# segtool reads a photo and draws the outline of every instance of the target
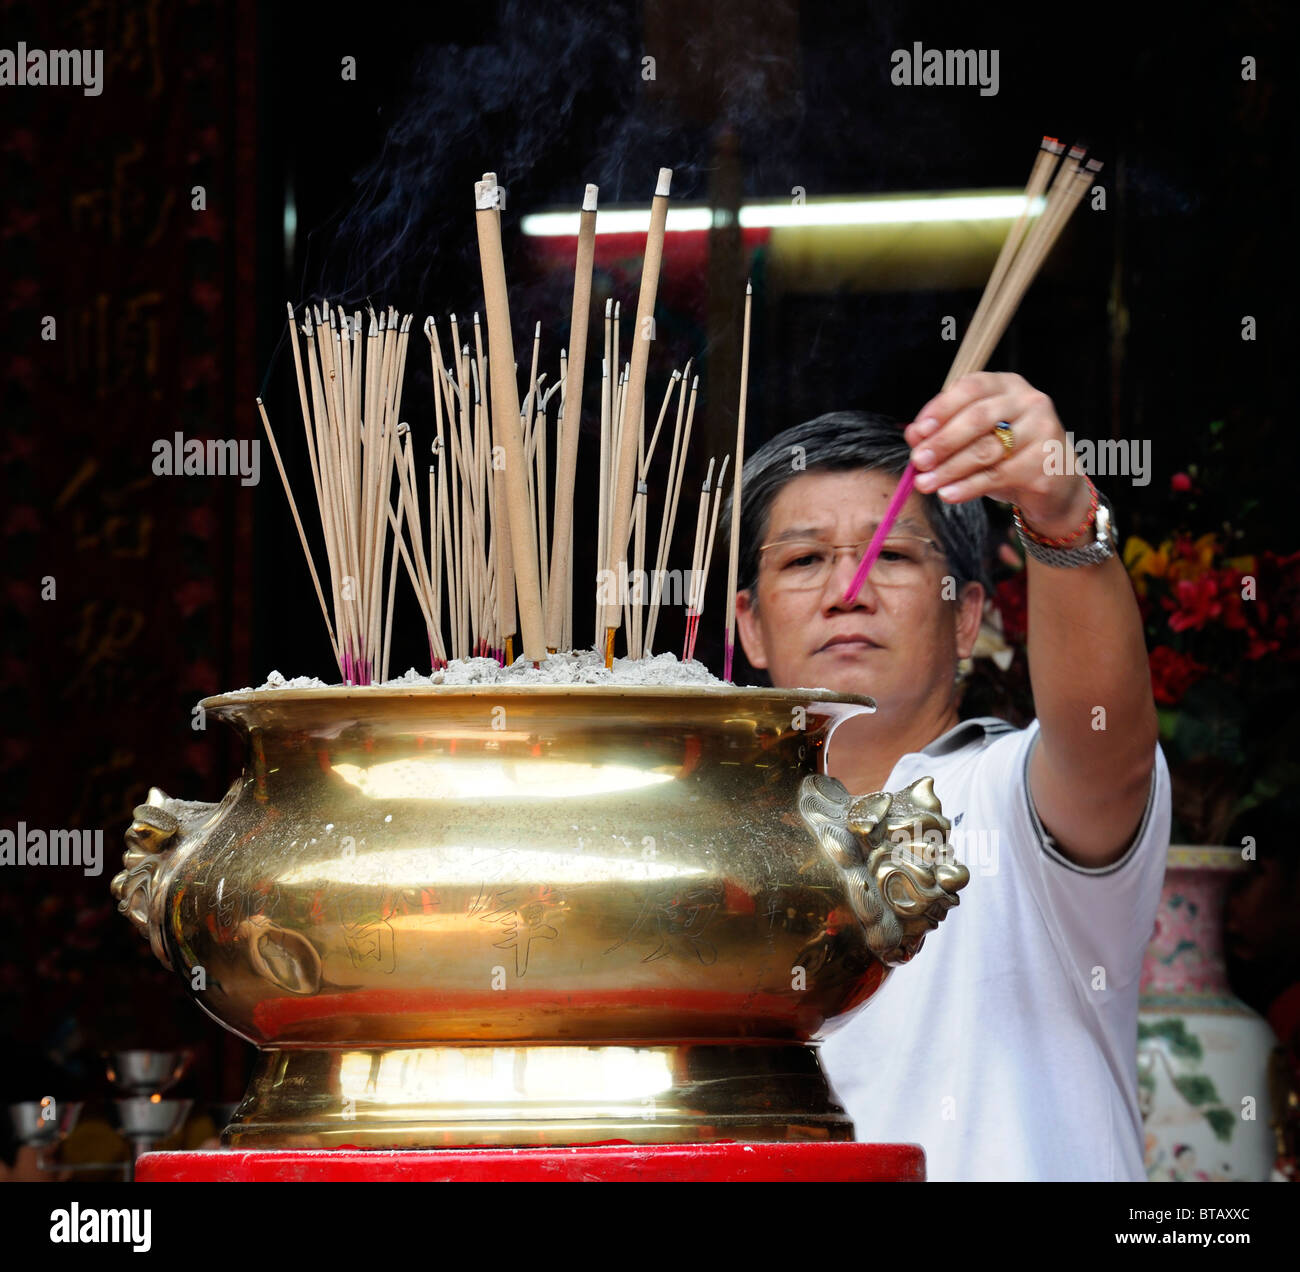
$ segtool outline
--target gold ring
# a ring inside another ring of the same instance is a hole
[[[994,432],[1004,449],[1004,458],[1014,450],[1015,444],[1013,432],[1010,424],[1005,422],[998,422],[995,426]]]

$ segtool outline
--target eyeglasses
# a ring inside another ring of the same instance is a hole
[[[774,589],[786,592],[804,592],[821,591],[831,575],[836,553],[842,551],[854,553],[854,560],[860,560],[870,543],[870,538],[851,544],[830,544],[820,540],[778,540],[759,547],[760,566],[765,560]],[[869,575],[874,586],[903,587],[924,582],[927,576],[927,563],[935,557],[943,560],[944,552],[934,540],[917,536],[892,536],[885,540]]]

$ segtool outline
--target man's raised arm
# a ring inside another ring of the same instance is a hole
[[[1028,659],[1041,736],[1030,762],[1030,789],[1039,817],[1065,857],[1087,868],[1109,865],[1123,855],[1139,826],[1148,796],[1158,728],[1139,609],[1119,552],[1097,563],[1052,565],[1028,556]],[[954,503],[985,495],[1015,504],[1027,529],[1043,540],[1054,540],[1068,562],[1097,538],[1091,491],[1085,477],[1048,471],[1049,442],[1063,448],[1069,445],[1051,400],[1017,375],[985,372],[960,379],[924,407],[905,433],[918,474],[916,488]],[[998,437],[997,424],[1010,424],[1010,448]]]

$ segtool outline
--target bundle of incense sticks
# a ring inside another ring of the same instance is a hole
[[[702,487],[697,523],[695,548],[691,575],[692,589],[687,611],[687,626],[683,651],[683,660],[693,659],[700,619],[703,611],[705,592],[710,569],[719,513],[722,504],[726,470],[731,458],[730,454],[724,455],[713,498],[711,520],[708,513],[709,495],[714,461],[710,460],[709,469]],[[709,521],[706,541],[705,522]]]
[[[266,410],[260,398],[256,402],[290,505],[342,678],[348,683],[369,684],[382,675],[385,647],[392,630],[385,631],[384,565],[390,526],[396,528],[398,548],[406,554],[390,498],[395,473],[402,492],[402,511],[408,518],[416,512],[408,497],[409,454],[398,447],[400,406],[410,319],[391,309],[378,315],[370,309],[368,328],[363,325],[363,314],[325,305],[307,310],[302,332],[307,349],[301,349],[292,306],[289,312],[289,328],[306,443],[328,564],[333,622]],[[426,612],[432,658],[444,659],[437,608]]]
[[[588,185],[583,199],[568,350],[560,349],[559,377],[548,386],[537,322],[522,395],[515,360],[500,230],[504,192],[490,172],[474,188],[484,292],[484,320],[473,314],[472,338],[463,338],[455,313],[449,318],[451,360],[445,356],[438,322],[429,316],[422,327],[430,348],[435,398],[426,481],[418,479],[415,433],[399,416],[411,317],[371,311],[368,335],[362,336],[362,314],[309,306],[300,332],[290,306],[289,329],[308,453],[328,569],[328,602],[265,407],[257,402],[295,522],[341,675],[348,684],[388,679],[399,557],[425,622],[432,668],[475,655],[513,662],[513,637],[521,633],[524,658],[573,648],[573,510],[592,280],[597,189]],[[651,652],[667,582],[682,583],[667,567],[690,444],[699,384],[691,365],[671,371],[648,439],[644,398],[670,172],[660,171],[630,357],[619,374],[621,304],[606,303],[601,389],[600,487],[594,644],[624,626],[629,657],[647,657]],[[702,494],[692,567],[686,575],[687,649],[693,652],[728,463],[726,455],[715,484],[712,460]],[[652,464],[670,412],[674,420],[664,489],[652,490]],[[646,576],[651,498],[662,501],[652,569]]]
[[[1008,234],[980,302],[943,385],[945,389],[962,376],[982,370],[1013,317],[1020,302],[1050,252],[1065,225],[1102,166],[1096,159],[1085,159],[1085,148],[1076,144],[1057,168],[1057,161],[1064,147],[1054,138],[1044,136],[1026,187],[1024,207]],[[917,474],[909,462],[845,595],[845,603],[853,604],[909,494]],[[1043,214],[1026,230],[1030,206],[1047,188],[1051,180]]]

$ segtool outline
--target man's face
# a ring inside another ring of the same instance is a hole
[[[818,687],[873,696],[881,713],[906,715],[952,695],[956,660],[969,656],[978,633],[984,589],[969,584],[960,601],[952,600],[952,586],[944,587],[951,569],[937,548],[922,548],[917,566],[903,572],[903,580],[886,583],[875,568],[851,606],[842,600],[860,561],[856,553],[838,551],[822,586],[815,589],[792,587],[778,567],[779,549],[760,552],[756,592],[739,594],[737,612],[742,645],[752,665],[767,670],[774,687]],[[763,543],[770,544],[795,539],[841,545],[868,541],[885,511],[898,479],[873,470],[807,473],[788,482],[772,503]],[[912,492],[889,535],[937,541],[920,496]]]

